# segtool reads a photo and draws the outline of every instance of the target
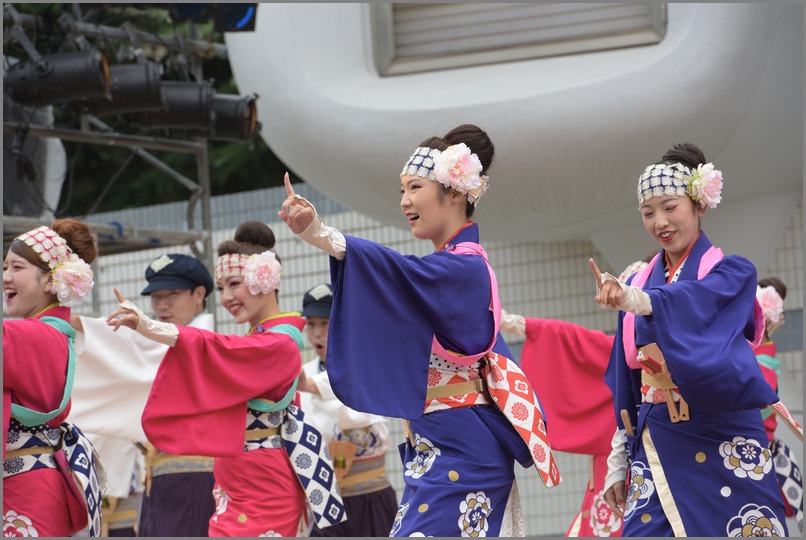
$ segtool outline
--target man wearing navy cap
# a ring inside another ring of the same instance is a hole
[[[150,296],[154,314],[159,320],[179,325],[189,325],[192,320],[203,313],[206,307],[206,297],[213,291],[213,281],[211,275],[200,261],[191,256],[179,254],[168,254],[160,257],[153,261],[146,270],[145,275],[148,284],[140,295]]]
[[[333,297],[330,284],[322,283],[307,291],[303,298],[302,316],[306,318],[306,334],[318,357],[314,361],[303,364],[304,377],[300,378],[298,388],[301,392],[301,407],[306,416],[319,428],[333,459],[334,469],[347,514],[347,521],[322,529],[314,525],[310,537],[364,537],[387,536],[392,526],[397,509],[396,493],[387,478],[385,470],[386,451],[389,446],[389,433],[387,421],[383,417],[354,410],[341,403],[332,390],[326,369],[328,328]]]
[[[167,347],[144,338],[133,331],[111,332],[104,318],[77,317],[70,321],[78,331],[76,341],[77,362],[72,398],[71,421],[81,421],[82,428],[95,444],[107,472],[108,486],[103,509],[104,530],[110,536],[207,536],[208,522],[215,510],[214,498],[213,458],[198,456],[177,456],[161,453],[148,442],[141,425],[141,417],[148,394]],[[206,298],[213,290],[213,280],[208,270],[197,258],[188,255],[172,253],[154,259],[145,270],[147,285],[140,294],[150,297],[155,319],[180,325],[214,330],[214,317],[206,311]]]

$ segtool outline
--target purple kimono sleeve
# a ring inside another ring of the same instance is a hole
[[[493,318],[490,309],[490,281],[486,267],[481,257],[438,252],[422,257],[406,256],[376,243],[348,236],[346,257],[341,261],[331,258],[331,275],[334,299],[331,314],[327,358],[328,371],[334,392],[342,402],[356,410],[387,416],[417,419],[423,414],[432,338],[434,334],[447,349],[464,354],[473,354],[484,350],[493,337]],[[499,333],[495,351],[512,357]]]
[[[636,344],[656,342],[663,353],[673,379],[679,387],[681,394],[692,407],[711,412],[723,412],[759,408],[778,401],[776,395],[764,379],[750,344],[754,331],[753,309],[756,287],[756,269],[748,260],[738,256],[729,256],[717,263],[703,279],[680,281],[668,285],[650,286],[645,289],[651,299],[653,312],[651,316],[636,317]]]

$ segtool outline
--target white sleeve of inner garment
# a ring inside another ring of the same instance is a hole
[[[171,347],[175,346],[179,333],[177,326],[174,324],[154,320],[145,315],[138,307],[128,300],[120,304],[121,307],[134,311],[139,316],[139,322],[136,331],[143,336],[157,342]]]
[[[602,284],[609,279],[617,282],[623,291],[622,303],[618,306],[619,310],[631,312],[637,315],[652,315],[652,310],[651,299],[647,293],[640,288],[628,285],[605,271],[601,277]]]
[[[605,478],[604,487],[605,492],[615,483],[621,481],[626,481],[627,472],[626,431],[623,429],[616,429],[611,441],[611,450],[607,460],[607,464],[608,470]]]
[[[503,310],[502,309],[501,314],[500,330],[503,332],[522,336],[526,336],[525,319],[523,315],[511,314]]]
[[[297,196],[305,205],[313,209],[315,216],[313,221],[305,230],[297,235],[307,243],[322,250],[338,260],[343,260],[346,254],[346,240],[343,234],[337,229],[324,225],[315,208],[312,204],[301,196]]]

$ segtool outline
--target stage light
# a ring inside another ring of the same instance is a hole
[[[148,61],[144,63],[139,63],[116,65],[111,67],[112,86],[107,99],[97,98],[79,101],[74,103],[75,107],[82,111],[98,115],[139,111],[153,111],[162,109],[164,105],[161,76],[162,68],[158,62]]]
[[[26,105],[45,105],[107,95],[111,86],[111,72],[105,56],[98,48],[43,56],[41,62],[30,60],[23,60],[9,67],[4,74],[4,88],[14,101]]]
[[[214,90],[211,83],[207,81],[198,82],[162,81],[164,107],[160,110],[151,112],[136,113],[126,116],[131,122],[145,126],[173,128],[199,129],[209,131],[213,126],[212,106],[213,102]]]
[[[211,139],[216,139],[246,141],[251,141],[258,128],[256,102],[257,96],[215,95],[213,99],[213,129],[210,136]]]

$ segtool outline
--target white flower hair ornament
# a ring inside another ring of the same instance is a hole
[[[258,254],[251,255],[244,264],[242,274],[249,291],[252,295],[265,294],[273,291],[279,289],[282,270],[281,265],[273,251],[268,250]]]
[[[15,238],[30,247],[51,270],[51,289],[61,305],[72,306],[83,300],[92,290],[94,286],[94,275],[90,265],[72,251],[66,241],[58,233],[46,226],[42,226],[25,233]]]
[[[481,174],[483,167],[477,155],[464,143],[460,143],[451,146],[443,151],[436,149],[424,147],[418,147],[403,168],[401,175],[414,175],[436,181],[448,188],[454,189],[465,195],[471,204],[476,205],[489,186],[489,177]]]
[[[702,207],[715,208],[721,201],[721,193],[723,185],[722,172],[714,168],[713,163],[701,164],[693,171],[688,167],[680,163],[665,164],[665,163],[649,165],[639,178],[637,192],[640,206],[647,199],[664,195],[673,196],[682,196],[687,195]]]
[[[763,287],[757,286],[756,297],[762,309],[763,314],[766,320],[770,321],[773,325],[780,322],[783,314],[783,300],[777,291],[773,286],[769,286]]]

